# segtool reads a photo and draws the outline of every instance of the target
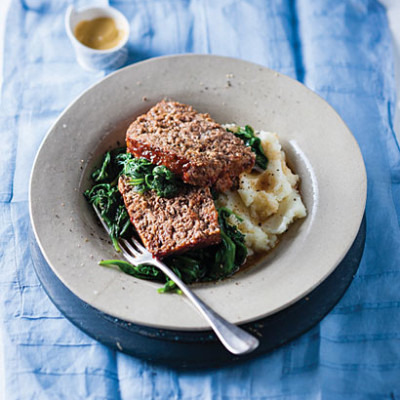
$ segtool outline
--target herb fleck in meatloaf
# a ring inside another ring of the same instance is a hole
[[[122,195],[131,220],[145,247],[156,257],[164,257],[171,254],[183,252],[195,247],[206,247],[220,242],[220,230],[218,222],[218,215],[209,188],[191,187],[187,186],[183,188],[181,193],[172,198],[159,197],[154,191],[149,191],[142,194],[135,192],[134,188],[127,183],[127,178],[120,176],[118,188]]]
[[[237,186],[238,177],[242,172],[251,170],[255,162],[255,156],[249,147],[245,146],[241,140],[225,130],[207,114],[198,113],[190,106],[176,102],[163,100],[157,104],[145,114],[138,117],[130,126],[127,132],[127,150],[137,157],[144,157],[159,165],[164,165],[182,178],[184,182],[198,186],[214,186],[219,191],[225,191]]]

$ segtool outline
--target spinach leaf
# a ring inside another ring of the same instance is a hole
[[[119,155],[126,152],[126,147],[121,147],[116,149],[106,152],[101,163],[100,167],[94,170],[91,176],[94,181],[100,183],[110,183],[114,181],[120,176],[121,168],[117,161]]]
[[[91,189],[87,190],[84,194],[89,203],[94,204],[99,210],[101,217],[109,228],[111,240],[116,251],[120,252],[121,250],[118,244],[118,238],[124,235],[128,231],[131,226],[128,214],[123,203],[123,201],[116,185],[113,186],[108,183],[102,183],[93,186]]]
[[[152,173],[153,175],[153,179],[151,183],[151,189],[155,190],[158,196],[163,197],[170,198],[177,194],[181,186],[180,182],[177,178],[175,174],[173,174],[167,167],[160,165],[162,166],[157,166],[153,169]]]
[[[160,281],[164,280],[163,279],[163,273],[155,267],[150,265],[144,264],[139,265],[135,266],[126,261],[116,259],[114,260],[103,260],[99,262],[99,265],[107,267],[113,265],[117,266],[119,269],[125,273],[133,276],[140,279]]]
[[[107,168],[108,170],[111,160],[111,153],[107,152],[104,157],[101,167],[97,169],[93,172],[91,176],[92,178],[95,182],[100,182],[106,180],[108,176]]]
[[[260,138],[256,136],[252,127],[247,124],[244,128],[240,127],[235,131],[228,129],[227,130],[232,133],[243,141],[245,145],[251,147],[251,150],[256,154],[256,158],[255,165],[264,170],[267,168],[268,163],[268,159],[266,156],[262,147]]]
[[[235,246],[235,260],[234,262],[237,267],[242,265],[245,261],[247,257],[247,248],[245,245],[245,235],[238,230],[236,226],[229,223],[228,219],[232,214],[240,223],[244,220],[231,210],[226,207],[222,207],[218,209],[219,219],[219,223],[226,235],[231,239]]]
[[[110,230],[110,237],[116,251],[120,252],[121,250],[118,244],[118,238],[127,235],[127,237],[133,233],[133,227],[130,222],[128,214],[121,195],[118,190],[117,183],[121,168],[117,162],[118,155],[125,151],[124,147],[107,152],[104,157],[100,167],[93,172],[92,177],[95,181],[102,181],[91,188],[85,191],[84,195],[89,203],[95,205],[98,209],[102,218]]]
[[[143,158],[135,158],[129,153],[118,155],[118,160],[122,168],[122,174],[126,176],[130,185],[134,186],[136,191],[142,194],[149,190],[155,190],[158,196],[169,198],[177,194],[182,185],[181,181],[166,166],[157,166],[153,164],[148,160]]]
[[[207,272],[207,264],[203,262],[202,251],[197,252],[187,252],[181,255],[174,255],[167,258],[163,260],[184,282],[188,284],[201,281]],[[168,278],[166,278],[167,281],[163,288],[157,290],[161,293],[171,292],[172,291],[180,293],[180,291],[175,284],[175,283]]]
[[[222,241],[220,245],[218,245],[215,252],[214,261],[210,266],[208,274],[207,273],[208,280],[216,280],[224,278],[231,275],[239,269],[246,259],[247,255],[247,249],[244,242],[244,235],[238,230],[236,226],[229,223],[228,218],[233,214],[241,222],[241,218],[235,214],[229,209],[225,207],[218,208],[218,218],[221,231],[221,237]]]

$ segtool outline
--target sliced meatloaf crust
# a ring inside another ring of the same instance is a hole
[[[172,198],[161,198],[153,191],[149,191],[142,194],[135,192],[132,186],[128,185],[125,176],[120,176],[118,188],[122,195],[131,220],[145,247],[156,257],[161,258],[172,254],[186,251],[192,248],[204,247],[215,244],[220,243],[220,230],[218,222],[218,215],[209,188],[203,188],[187,186],[183,188],[181,193]]]
[[[255,162],[255,154],[239,138],[224,129],[207,114],[198,113],[191,106],[172,101],[163,100],[157,104],[145,114],[138,117],[129,127],[127,133],[127,150],[137,157],[144,157],[159,165],[164,165],[182,178],[184,182],[198,186],[214,186],[219,191],[226,191],[236,186],[239,176],[242,172],[251,170]]]

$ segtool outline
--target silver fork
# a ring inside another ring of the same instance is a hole
[[[182,291],[202,315],[206,319],[217,336],[227,350],[234,354],[246,354],[256,349],[259,344],[259,340],[242,329],[226,320],[208,306],[196,295],[186,285],[168,266],[157,259],[134,238],[130,241],[121,238],[119,242],[124,258],[130,263],[136,266],[143,264],[150,264],[158,268],[174,282]],[[103,220],[97,207],[93,205],[95,211],[104,228],[109,234],[109,228]]]

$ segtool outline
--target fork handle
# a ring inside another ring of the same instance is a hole
[[[244,330],[226,320],[208,306],[196,295],[188,287],[172,270],[160,261],[154,258],[151,263],[158,268],[173,281],[177,285],[209,323],[211,327],[224,346],[232,353],[237,355],[249,353],[257,348],[259,344],[259,340]]]

